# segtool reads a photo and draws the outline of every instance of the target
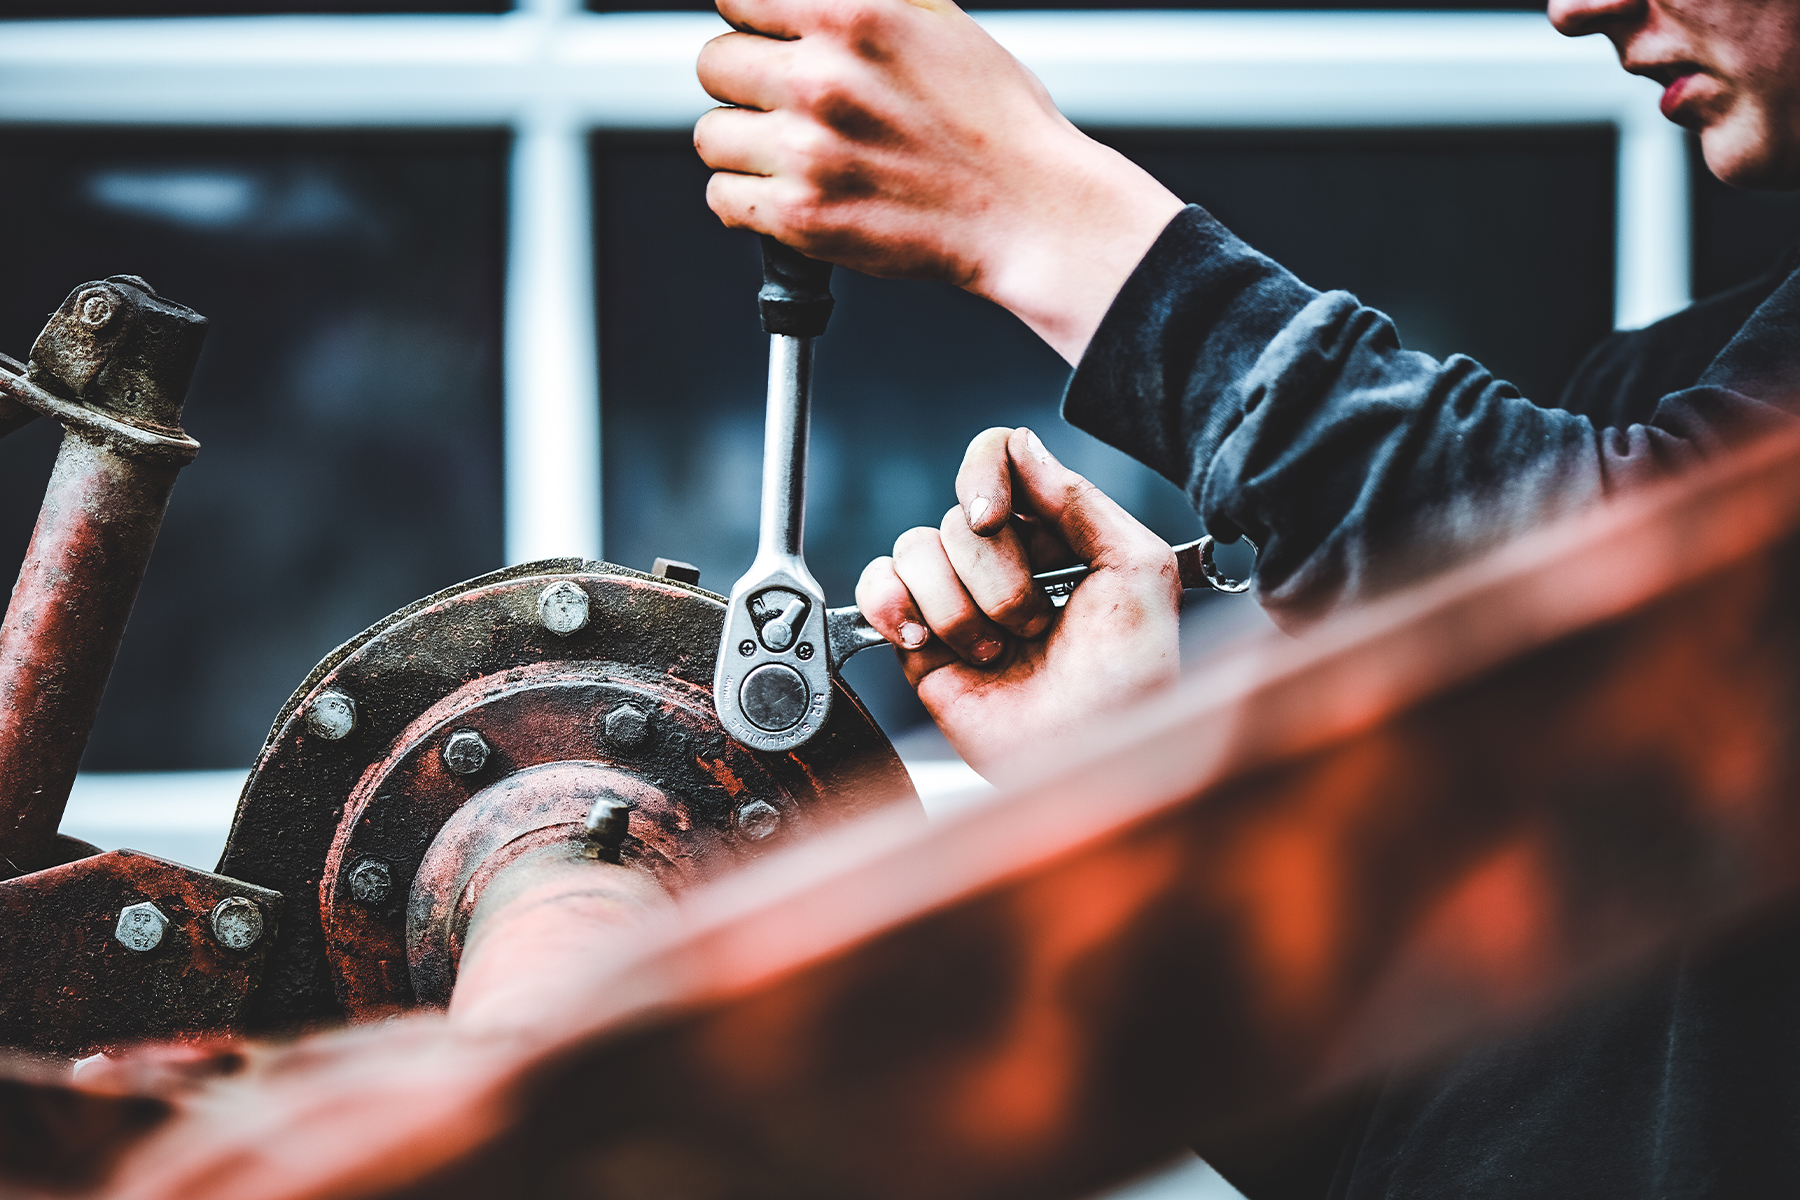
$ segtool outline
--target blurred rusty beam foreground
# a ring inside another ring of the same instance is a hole
[[[572,956],[485,1026],[424,1015],[246,1051],[242,1070],[200,1085],[156,1087],[121,1071],[109,1086],[127,1097],[162,1090],[171,1115],[150,1134],[111,1143],[123,1156],[102,1192],[117,1197],[605,1197],[623,1200],[1074,1197],[1156,1162],[1189,1140],[1281,1113],[1387,1064],[1420,1060],[1604,979],[1671,941],[1721,928],[1785,892],[1797,875],[1795,648],[1800,611],[1787,542],[1800,523],[1800,437],[1782,437],[1692,476],[1520,541],[1469,567],[1287,641],[1259,643],[1115,724],[986,806],[928,828],[875,815],[691,895],[680,924],[643,934],[630,950]]]

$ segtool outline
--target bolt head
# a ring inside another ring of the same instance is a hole
[[[644,710],[636,704],[624,703],[613,708],[607,715],[604,722],[604,736],[608,747],[623,751],[633,751],[641,748],[649,742],[651,734],[650,718]]]
[[[137,953],[147,953],[157,948],[161,943],[170,924],[169,918],[151,902],[139,902],[124,907],[119,913],[114,935],[116,940],[127,949]]]
[[[589,618],[589,600],[585,590],[569,580],[561,580],[547,586],[540,595],[538,603],[538,616],[544,628],[559,636],[568,636],[585,627]]]
[[[240,951],[247,950],[259,941],[264,931],[264,921],[260,906],[248,898],[240,896],[228,896],[215,905],[209,916],[211,931],[218,944],[228,950]]]
[[[480,734],[473,730],[464,729],[455,732],[445,742],[442,749],[443,762],[452,773],[464,776],[475,774],[483,769],[490,754],[490,748]]]
[[[392,877],[388,864],[376,859],[363,859],[353,866],[348,877],[352,896],[357,902],[367,906],[380,905],[388,899],[392,890]]]
[[[100,329],[111,321],[115,313],[114,298],[102,289],[94,289],[84,294],[77,303],[77,315],[82,323],[92,329]]]
[[[781,821],[781,812],[764,800],[753,800],[739,807],[733,819],[739,831],[750,840],[757,841],[765,840],[777,831]]]
[[[355,728],[357,717],[356,706],[351,697],[336,689],[328,689],[317,696],[308,707],[305,720],[307,728],[312,734],[323,739],[335,741],[344,738]]]

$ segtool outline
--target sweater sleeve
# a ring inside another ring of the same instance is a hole
[[[1209,530],[1224,541],[1246,534],[1259,546],[1256,592],[1277,619],[1291,628],[1460,559],[1524,530],[1709,455],[1738,437],[1791,419],[1791,396],[1800,389],[1800,285],[1791,277],[1754,315],[1693,388],[1664,397],[1647,423],[1605,428],[1566,409],[1539,407],[1465,355],[1442,360],[1403,349],[1390,319],[1344,292],[1318,292],[1242,242],[1199,207],[1189,207],[1172,221],[1116,297],[1070,382],[1063,405],[1067,420],[1149,465],[1185,489]]]

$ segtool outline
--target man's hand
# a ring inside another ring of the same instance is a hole
[[[1073,733],[1099,714],[1112,712],[1177,679],[1180,579],[1171,548],[1085,479],[1061,465],[1029,430],[990,429],[972,441],[956,482],[960,505],[948,511],[939,529],[914,528],[897,539],[893,556],[869,563],[857,587],[857,603],[872,624],[896,645],[905,675],[959,754],[989,776],[1009,758]],[[1059,615],[1030,577],[1035,572],[1082,561],[1093,567]]]
[[[719,0],[720,13],[738,30],[711,41],[699,57],[699,79],[710,95],[733,107],[709,111],[695,127],[695,148],[714,170],[708,201],[726,225],[765,232],[804,252],[875,275],[947,280],[1008,307],[1071,362],[1076,362],[1120,286],[1182,203],[1130,160],[1084,136],[1059,114],[1036,78],[947,0]]]

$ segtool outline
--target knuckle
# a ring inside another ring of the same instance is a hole
[[[941,547],[941,536],[939,530],[920,526],[906,530],[896,539],[892,558],[897,563],[901,560],[925,552],[935,551]]]

